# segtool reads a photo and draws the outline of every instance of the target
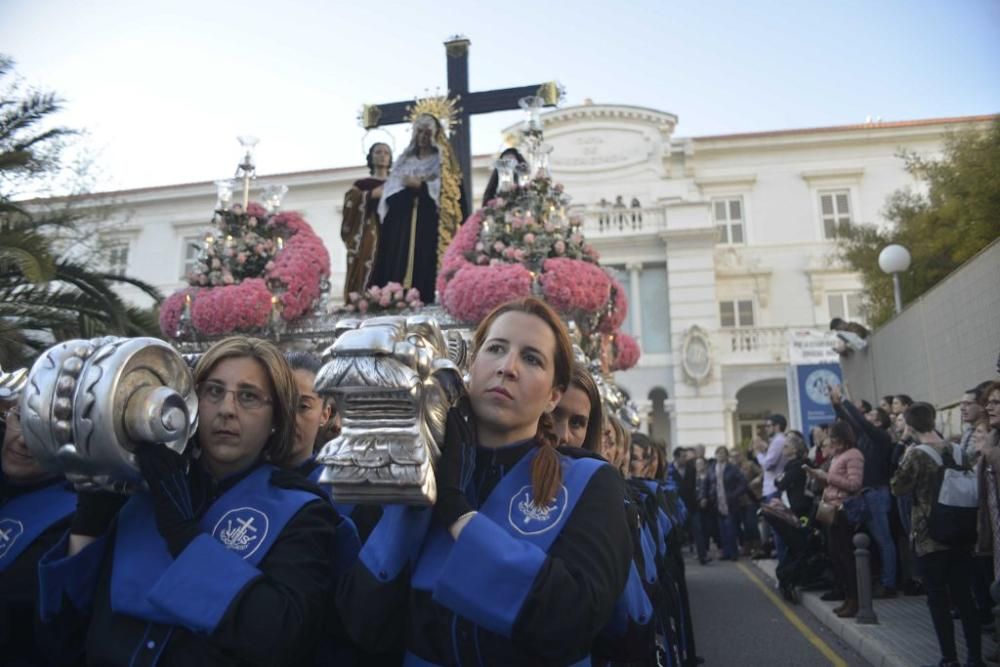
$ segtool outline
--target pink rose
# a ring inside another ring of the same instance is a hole
[[[354,291],[348,293],[348,298],[351,303],[356,302],[360,298],[360,294],[357,292],[352,292]]]
[[[415,301],[420,299],[420,294],[418,289],[414,288],[410,288],[406,294],[406,301]]]
[[[496,241],[493,245],[493,249],[497,252],[502,252],[506,246],[505,245],[502,241]]]
[[[536,239],[535,234],[529,232],[529,233],[525,234],[522,240],[525,244],[530,245],[534,243]]]
[[[477,242],[475,246],[475,251],[480,252],[480,253],[484,251],[485,247],[483,243],[481,242]]]
[[[476,263],[479,265],[484,265],[488,263],[488,257],[483,254],[479,254],[476,259]]]
[[[391,304],[392,300],[390,292],[386,291],[387,292],[383,292],[378,302],[381,307],[387,307]]]
[[[566,248],[564,241],[558,240],[553,244],[553,248],[554,252],[558,255],[564,255]]]
[[[268,261],[265,265],[265,271],[269,272],[274,270],[275,268],[275,262],[273,261]]]

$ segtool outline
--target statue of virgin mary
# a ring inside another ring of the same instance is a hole
[[[436,278],[441,259],[462,219],[462,193],[460,173],[450,145],[441,123],[432,115],[423,112],[414,119],[412,141],[395,162],[384,188],[377,208],[381,224],[377,254],[369,282],[369,286],[383,286],[390,282],[397,282],[407,288],[416,287],[424,304],[434,302]]]

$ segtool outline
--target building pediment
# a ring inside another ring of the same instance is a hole
[[[542,115],[546,142],[553,146],[550,162],[554,171],[566,175],[594,173],[623,172],[646,169],[662,172],[662,158],[678,118],[672,114],[641,107],[619,105],[594,105],[590,104],[555,110]],[[521,124],[505,129],[507,135],[515,134]]]

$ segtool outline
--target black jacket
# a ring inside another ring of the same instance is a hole
[[[387,648],[392,642],[435,664],[530,665],[565,665],[588,656],[595,638],[603,628],[625,586],[632,557],[632,547],[625,514],[623,481],[615,469],[605,464],[595,471],[557,538],[549,549],[514,623],[510,637],[487,630],[434,600],[429,592],[410,587],[410,564],[392,578],[379,579],[360,560],[338,587],[337,604],[352,638],[368,649]],[[493,449],[478,448],[469,501],[479,508],[504,476],[535,444],[530,441],[522,445]],[[490,568],[494,575],[502,566],[505,554],[495,553],[495,562],[469,562],[469,568]],[[413,523],[428,518],[424,510],[409,509]],[[374,546],[374,534],[362,553]],[[504,593],[497,591],[498,601]]]
[[[778,490],[787,493],[792,512],[799,517],[810,515],[812,507],[812,498],[805,494],[808,478],[802,467],[806,462],[803,457],[797,456],[787,462],[782,474],[776,478],[775,483]]]
[[[183,627],[152,623],[111,611],[110,591],[111,572],[114,565],[113,528],[100,568],[92,607],[87,614],[65,599],[59,614],[45,624],[53,660],[59,664],[78,664],[82,654],[89,665],[266,665],[311,664],[324,631],[329,598],[335,589],[337,550],[336,529],[341,520],[321,489],[289,471],[275,473],[271,481],[274,486],[315,489],[317,500],[308,502],[290,519],[258,568],[262,574],[240,590],[211,635],[197,634]],[[209,485],[202,510],[246,475],[240,475],[216,484],[197,466],[192,466],[191,483]]]
[[[55,523],[37,537],[0,576],[0,663],[14,667],[44,664],[44,659],[36,643],[38,584],[38,562],[47,551],[54,546],[66,531],[72,519],[72,515]],[[0,507],[14,498],[46,487],[52,483],[52,479],[36,484],[22,487],[11,484],[0,477]]]

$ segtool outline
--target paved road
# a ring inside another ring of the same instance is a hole
[[[817,667],[829,665],[837,667],[868,667],[868,663],[858,654],[832,634],[827,628],[802,607],[787,605],[777,596],[769,596],[761,587],[775,594],[774,583],[748,561],[732,562],[714,561],[703,567],[693,559],[687,560],[687,576],[698,654],[705,658],[705,667]]]

